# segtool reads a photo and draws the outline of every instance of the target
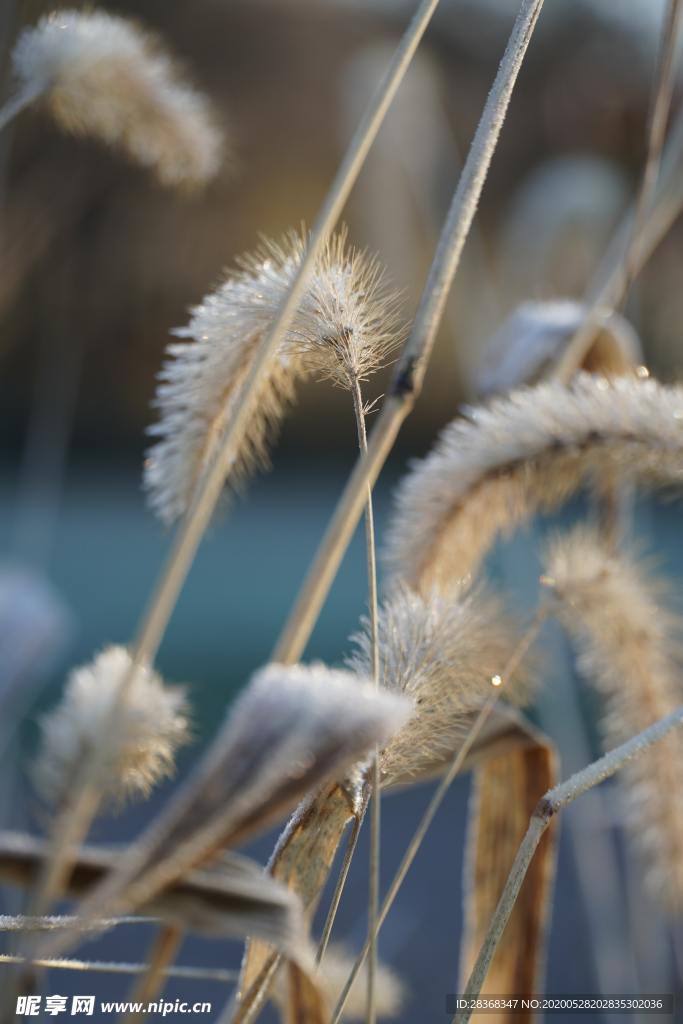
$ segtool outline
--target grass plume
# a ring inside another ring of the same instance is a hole
[[[493,678],[502,671],[515,646],[517,635],[514,622],[505,612],[500,598],[481,587],[471,590],[455,587],[443,593],[433,592],[425,598],[405,585],[398,585],[380,608],[378,623],[380,683],[386,690],[410,697],[415,710],[409,721],[381,752],[382,785],[386,786],[432,774],[451,759],[471,724],[471,716],[491,694]],[[356,650],[348,660],[349,666],[359,673],[366,672],[370,661],[370,637],[367,628],[353,638]],[[517,691],[521,680],[515,680]]]
[[[508,534],[539,512],[557,507],[584,483],[610,472],[651,484],[679,483],[683,478],[683,389],[640,377],[611,379],[580,374],[569,387],[555,381],[523,389],[484,406],[469,408],[443,431],[433,451],[415,465],[399,487],[386,555],[394,575],[423,590],[474,574],[498,534]]]

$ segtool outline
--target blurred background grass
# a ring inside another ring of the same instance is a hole
[[[397,1],[196,0],[192,3],[107,3],[108,10],[136,17],[163,35],[217,105],[232,151],[224,173],[204,194],[187,198],[163,191],[147,175],[90,142],[62,137],[39,113],[26,114],[0,138],[0,543],[5,565],[29,569],[50,586],[63,613],[55,655],[41,674],[42,689],[25,692],[28,713],[13,769],[3,776],[5,823],[42,822],[24,773],[41,709],[54,701],[66,670],[109,642],[130,638],[167,548],[168,536],[145,508],[138,484],[153,391],[169,329],[186,322],[188,308],[220,280],[222,268],[259,239],[312,221],[355,123],[414,4]],[[519,82],[424,389],[377,490],[380,543],[392,487],[411,455],[424,452],[470,391],[481,345],[509,310],[525,298],[580,297],[641,168],[650,83],[663,4],[654,0],[552,0],[546,6]],[[274,472],[254,482],[204,542],[158,659],[168,679],[192,682],[196,743],[181,759],[181,775],[215,728],[236,689],[268,656],[354,458],[355,432],[347,396],[323,384],[305,386],[273,452]],[[352,241],[378,252],[405,297],[406,318],[414,310],[443,217],[517,7],[516,0],[444,0],[346,211]],[[383,933],[382,951],[411,988],[403,1021],[443,1020],[443,994],[455,989],[460,913],[459,883],[467,780],[456,785]],[[676,985],[668,928],[636,892],[603,964],[597,966],[585,906],[578,897],[573,851],[564,834],[549,964],[549,991],[596,991],[607,978],[631,991]],[[663,380],[681,377],[683,294],[680,284],[681,226],[662,244],[635,287],[628,312],[641,333],[647,366]],[[365,601],[364,556],[358,539],[350,550],[307,654],[339,662]],[[681,579],[680,508],[644,502],[637,511],[638,534]],[[396,864],[427,795],[423,787],[386,802],[384,882]],[[531,534],[499,551],[491,563],[497,579],[530,595],[536,575]],[[365,861],[361,851],[339,919],[339,933],[359,947],[364,933]],[[5,0],[0,10],[4,90],[10,90],[7,54],[22,24],[34,22],[51,5]],[[96,838],[126,841],[160,804],[163,795],[95,826]],[[101,940],[107,956],[131,959],[144,949],[144,935],[127,931]],[[191,939],[184,961],[226,963],[224,946]],[[570,686],[564,642],[549,636],[550,665]],[[49,976],[52,992],[82,991],[79,978]],[[96,979],[97,991],[118,999],[124,991],[120,979]],[[607,832],[622,863],[616,803]],[[592,738],[595,709],[581,698]],[[387,376],[371,382],[369,396],[381,395]],[[268,836],[255,849],[265,861],[272,841]]]

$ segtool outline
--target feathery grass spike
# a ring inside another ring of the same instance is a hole
[[[42,742],[34,770],[34,779],[39,790],[46,799],[57,805],[63,801],[86,753],[95,748],[106,751],[97,768],[97,785],[105,797],[117,803],[132,797],[146,797],[158,782],[173,773],[175,752],[189,737],[188,707],[184,688],[168,687],[156,672],[143,667],[136,672],[112,733],[110,716],[121,682],[130,666],[131,656],[125,647],[113,646],[102,651],[93,662],[76,669],[70,674],[60,703],[42,719]]]
[[[194,309],[188,326],[175,332],[181,340],[169,345],[154,404],[159,409],[159,420],[148,431],[157,440],[149,450],[143,477],[151,505],[167,524],[185,514],[199,478],[213,456],[231,407],[250,369],[259,342],[271,326],[296,274],[304,252],[305,238],[292,232],[279,243],[265,240],[257,251],[238,260],[238,270]],[[302,303],[270,366],[260,381],[252,412],[241,437],[227,477],[232,486],[242,483],[256,468],[268,465],[267,446],[293,396],[297,381],[311,373],[347,387],[381,365],[391,348],[400,340],[395,296],[386,285],[378,262],[346,245],[346,231],[342,231],[327,244],[307,285]]]
[[[22,31],[11,56],[18,92],[0,115],[0,126],[23,107],[33,103],[43,105],[63,129],[74,134],[90,135],[124,150],[130,158],[154,170],[163,185],[198,186],[215,176],[219,168],[223,143],[207,99],[184,81],[171,59],[156,40],[129,21],[100,11],[86,12],[64,9],[42,17],[36,26]]]
[[[610,379],[581,374],[568,387],[556,381],[521,390],[480,407],[469,408],[444,430],[433,451],[415,465],[399,487],[386,555],[394,574],[423,591],[473,574],[499,534],[508,534],[536,514],[556,507],[584,483],[612,471],[652,484],[680,483],[683,479],[683,387],[663,385],[646,377]]]

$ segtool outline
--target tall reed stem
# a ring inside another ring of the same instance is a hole
[[[615,748],[559,785],[548,791],[538,804],[517,854],[464,993],[465,998],[478,996],[481,990],[497,947],[513,909],[525,877],[542,837],[552,818],[556,813],[592,788],[613,775],[633,759],[643,753],[677,727],[683,725],[683,706],[641,733]],[[467,1024],[472,1012],[464,1009],[453,1017],[454,1024]]]
[[[400,430],[420,394],[427,366],[449,293],[476,210],[507,111],[517,77],[544,0],[523,0],[459,180],[440,238],[411,332],[401,355],[389,395],[369,439],[367,452],[359,458],[335,510],[290,616],[272,654],[275,661],[293,663],[301,656],[362,512],[368,485],[373,486]]]
[[[250,371],[244,381],[216,446],[217,454],[201,478],[188,511],[175,537],[168,557],[140,625],[134,647],[131,667],[122,681],[111,715],[115,723],[137,669],[153,661],[202,536],[214,510],[229,466],[235,441],[249,417],[260,380],[295,314],[312,270],[340,215],[387,112],[439,1],[423,0],[400,42],[388,69],[351,142],[314,225],[295,277],[272,325],[258,345]],[[101,751],[94,749],[84,760],[68,804],[56,822],[48,855],[37,890],[34,913],[42,914],[59,895],[68,876],[74,851],[83,840],[99,805],[99,795],[89,780]]]

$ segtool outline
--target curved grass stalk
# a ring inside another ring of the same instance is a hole
[[[440,238],[411,332],[398,363],[391,390],[369,439],[367,452],[359,458],[335,510],[290,616],[275,647],[273,659],[291,664],[301,656],[362,512],[368,485],[373,486],[400,430],[420,394],[427,366],[452,283],[456,274],[508,108],[516,80],[544,0],[523,0],[459,180]]]
[[[554,815],[576,799],[618,771],[629,762],[643,753],[677,727],[683,725],[683,706],[650,727],[606,754],[559,785],[548,791],[540,801],[519,850],[464,993],[465,998],[476,997],[480,992],[499,942],[523,884],[527,871],[545,831]],[[453,1024],[467,1024],[472,1012],[464,1009],[453,1017]]]
[[[261,378],[294,316],[312,270],[339,217],[414,54],[438,4],[438,0],[422,0],[394,55],[391,64],[353,138],[317,218],[294,280],[269,331],[264,335],[216,446],[217,455],[200,480],[187,513],[176,534],[168,557],[137,633],[130,670],[122,680],[118,698],[112,709],[112,732],[134,675],[140,667],[153,661],[202,537],[220,494],[226,469],[230,464],[233,440],[238,436],[251,412],[251,404]],[[92,767],[100,754],[94,749],[85,757],[68,803],[56,821],[49,854],[37,885],[31,912],[39,916],[57,899],[62,890],[77,848],[86,834],[99,805],[99,794],[89,780]]]

